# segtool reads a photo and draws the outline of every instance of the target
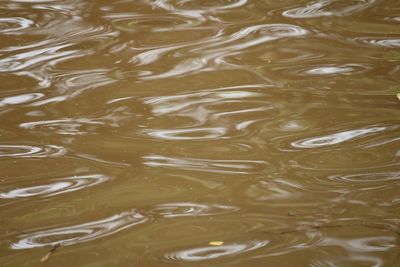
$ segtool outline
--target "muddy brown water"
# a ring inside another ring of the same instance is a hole
[[[395,96],[400,90],[400,2],[395,0],[314,1],[228,0],[211,1],[169,0],[111,1],[4,0],[0,5],[0,266],[221,266],[333,267],[352,266],[400,266],[400,103]]]

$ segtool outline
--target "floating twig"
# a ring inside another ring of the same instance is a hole
[[[46,262],[50,257],[57,249],[59,246],[60,248],[60,243],[56,243],[58,244],[55,244],[49,252],[39,260],[42,262]]]

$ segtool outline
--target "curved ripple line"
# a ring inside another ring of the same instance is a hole
[[[194,26],[198,23],[175,16],[163,16],[156,18],[154,16],[133,14],[132,13],[124,14],[118,14],[105,16],[113,19],[112,23],[114,24],[116,28],[122,31],[132,32],[136,32],[142,30],[146,30],[152,32],[165,32],[173,30],[184,30],[189,29]],[[159,25],[155,25],[156,22]]]
[[[248,0],[236,0],[234,1],[228,0],[226,4],[218,2],[214,2],[218,4],[219,5],[208,6],[203,4],[199,4],[195,1],[187,0],[183,0],[178,2],[179,6],[183,6],[187,3],[191,3],[196,2],[197,4],[196,8],[197,7],[202,10],[208,10],[213,12],[221,10],[233,9],[236,8],[241,7],[247,4],[248,2]],[[183,10],[181,9],[180,9],[178,10]],[[186,9],[184,10],[189,10],[187,9]]]
[[[166,0],[159,0],[155,1],[149,0],[145,0],[148,4],[154,8],[163,9],[173,14],[188,18],[195,19],[199,22],[205,22],[208,20],[216,20],[213,16],[214,13],[222,12],[226,12],[230,9],[241,7],[247,4],[248,0],[239,0],[231,1],[229,0],[227,4],[223,4],[218,1],[216,5],[212,5],[198,4],[194,7],[185,5],[186,3],[190,3],[193,1],[187,0],[180,1],[176,4],[181,6],[183,8],[179,8],[179,7],[170,3],[172,1]]]
[[[289,24],[262,24],[248,27],[237,32],[225,38],[215,38],[212,42],[205,45],[203,44],[199,47],[194,48],[189,50],[190,53],[197,54],[197,56],[181,61],[168,70],[164,72],[156,74],[152,73],[140,77],[141,80],[150,80],[161,79],[183,75],[197,71],[204,71],[215,68],[208,63],[212,62],[219,66],[224,63],[223,58],[242,50],[259,45],[263,44],[263,43],[287,37],[292,37],[306,35],[308,31],[298,26]]]
[[[264,94],[256,92],[243,90],[239,90],[240,88],[227,87],[222,91],[217,91],[205,90],[202,92],[192,92],[183,94],[168,96],[160,96],[148,98],[143,102],[152,106],[152,113],[157,116],[169,114],[173,113],[177,113],[182,114],[185,110],[194,106],[205,105],[207,104],[218,103],[225,100],[238,99],[243,101],[244,98],[254,98],[262,96]],[[250,84],[249,87],[253,87]]]
[[[250,27],[243,29],[238,32],[233,34],[232,36],[235,40],[238,39],[244,38],[251,34],[259,32],[259,33],[270,36],[271,37],[280,37],[299,36],[304,35],[309,32],[308,31],[302,27],[290,24],[263,24],[259,25],[251,26]]]
[[[169,253],[164,256],[169,260],[176,261],[182,261],[191,262],[208,260],[237,255],[243,253],[258,249],[265,246],[270,242],[267,240],[255,240],[253,241],[240,243],[228,244],[220,246],[207,246],[190,249]]]
[[[263,169],[268,166],[267,162],[259,160],[217,160],[207,159],[189,158],[167,157],[159,155],[149,155],[143,157],[144,161],[144,165],[151,167],[157,167],[174,168],[182,170],[200,171],[207,172],[215,173],[232,174],[250,174],[255,173],[261,169]]]
[[[364,44],[370,45],[376,47],[398,48],[400,47],[400,39],[395,39],[371,37],[365,37],[361,38],[355,38],[355,40],[360,42]]]
[[[0,107],[2,107],[8,105],[15,105],[22,104],[36,100],[45,96],[44,95],[43,93],[28,93],[30,94],[25,94],[10,96],[0,98]]]
[[[0,158],[11,158],[15,157],[20,158],[28,158],[56,157],[61,156],[66,154],[66,150],[64,147],[55,145],[47,145],[43,147],[32,146],[26,145],[0,145]]]
[[[165,72],[158,74],[153,74],[149,76],[144,76],[140,78],[143,80],[154,80],[168,78],[185,74],[190,73],[195,71],[199,71],[204,68],[207,64],[208,60],[201,58],[194,58],[190,59],[187,59],[182,62],[177,64],[171,69]]]
[[[191,18],[195,19],[200,22],[202,22],[206,20],[204,16],[204,11],[202,10],[197,10],[193,9],[191,10],[179,9],[169,3],[165,0],[151,1],[153,0],[145,0],[148,4],[154,8],[158,8],[163,9],[174,14],[182,16],[187,18]]]
[[[31,27],[35,23],[33,21],[25,18],[19,17],[8,17],[6,18],[0,18],[0,33],[17,34],[17,30],[18,31]]]
[[[48,130],[53,130],[56,134],[71,135],[81,135],[88,133],[79,129],[85,125],[101,125],[105,123],[91,119],[83,118],[72,119],[74,118],[66,118],[64,119],[41,121],[27,122],[19,125],[20,127],[25,129],[34,130],[39,127],[43,127]]]
[[[35,248],[60,244],[64,246],[77,244],[90,241],[112,235],[123,230],[148,221],[149,219],[134,209],[133,210],[114,215],[105,219],[77,225],[46,230],[34,232],[32,233],[21,235],[19,241],[11,243],[10,248],[15,250]],[[68,235],[73,236],[68,238]],[[50,239],[55,241],[48,240]]]
[[[186,45],[177,45],[175,46],[158,48],[143,52],[132,57],[132,58],[129,62],[131,63],[135,63],[136,66],[140,66],[149,64],[155,62],[160,59],[163,55],[178,48],[185,46]]]
[[[291,143],[292,146],[298,148],[315,148],[334,145],[359,137],[361,137],[373,133],[381,132],[387,130],[388,127],[381,126],[381,127],[362,128],[360,129],[345,131],[320,137],[316,137],[304,139],[297,141]]]
[[[113,161],[106,160],[98,157],[94,155],[78,153],[74,154],[77,158],[86,160],[102,164],[110,165],[112,166],[127,167],[131,166],[130,164],[121,162]]]
[[[372,252],[378,252],[390,250],[391,248],[395,247],[394,243],[396,242],[396,238],[391,236],[375,236],[371,237],[367,237],[353,238],[348,240],[339,238],[331,237],[327,237],[321,240],[319,246],[334,246],[343,247],[346,251],[355,252],[361,252],[365,253]],[[369,265],[372,266],[382,266],[380,263],[375,265]],[[380,259],[376,259],[381,263]],[[377,244],[384,244],[383,246]]]
[[[111,70],[107,69],[97,69],[95,70],[73,72],[69,73],[60,75],[59,79],[58,90],[63,94],[58,95],[42,100],[31,103],[30,106],[41,106],[57,102],[62,102],[76,97],[83,94],[90,89],[94,89],[99,87],[109,85],[117,80],[106,74]]]
[[[264,101],[260,101],[256,98],[264,95],[262,93],[251,90],[246,90],[242,88],[227,87],[222,90],[202,90],[199,92],[190,92],[182,94],[167,96],[162,96],[147,98],[143,102],[151,106],[152,112],[155,116],[171,115],[190,118],[197,122],[196,126],[199,125],[206,125],[208,121],[213,125],[224,125],[228,128],[227,120],[232,120],[229,117],[240,115],[246,113],[255,113],[277,111],[270,103]],[[252,123],[260,121],[256,119],[248,121],[234,123],[237,130],[243,130]],[[216,106],[223,106],[228,103],[231,108],[224,112],[215,112]],[[248,85],[248,87],[258,87],[255,85]],[[249,106],[249,108],[245,109],[244,105]]]
[[[349,15],[353,13],[358,12],[367,8],[374,4],[377,0],[364,0],[350,1],[324,0],[320,0],[302,7],[295,8],[287,10],[282,13],[283,16],[291,18],[312,18],[328,16],[344,16]],[[339,3],[342,2],[346,4],[346,6],[340,8],[340,7],[335,8],[334,5]],[[329,6],[333,6],[331,10],[329,10]]]
[[[67,178],[63,178],[53,179],[53,182],[48,184],[14,189],[7,192],[1,193],[0,191],[0,198],[5,199],[16,199],[20,198],[41,197],[48,197],[66,193],[75,191],[94,186],[104,182],[110,179],[109,177],[101,174],[93,174],[91,175],[83,175],[75,176]]]
[[[228,37],[226,40],[220,40],[211,44],[194,49],[192,51],[201,51],[207,54],[214,53],[207,57],[217,58],[223,56],[217,52],[230,53],[234,51],[241,50],[257,45],[270,41],[275,40],[286,37],[292,37],[305,35],[309,32],[302,27],[290,24],[261,24],[252,26],[242,29]],[[239,40],[248,40],[236,44],[232,43]],[[253,38],[249,38],[249,36],[256,35],[257,33],[261,36],[254,36]],[[212,49],[212,47],[220,47],[221,48],[216,48]],[[228,45],[230,43],[234,44]]]
[[[202,128],[180,129],[156,130],[148,131],[147,134],[158,139],[179,141],[186,140],[196,140],[198,141],[215,139],[220,138],[227,133],[227,129],[220,127],[210,127],[208,128],[204,127]],[[193,136],[188,135],[192,134]]]
[[[323,75],[342,74],[354,74],[357,70],[355,69],[357,68],[364,69],[368,69],[365,67],[363,67],[359,65],[351,64],[346,64],[348,65],[336,66],[323,66],[310,69],[305,71],[306,74],[313,75]]]
[[[45,62],[48,64],[53,61],[57,59],[62,59],[64,60],[68,58],[74,57],[77,51],[75,50],[67,51],[63,51],[63,49],[71,46],[67,44],[58,45],[51,47],[51,46],[39,49],[32,51],[24,52],[4,58],[0,59],[0,72],[4,72],[19,71],[26,69],[40,63]]]
[[[328,177],[328,179],[336,181],[346,182],[359,183],[369,183],[373,182],[373,183],[377,182],[380,183],[388,181],[400,181],[400,172],[383,172],[375,173],[371,172],[373,173],[362,173],[347,175],[332,175]]]
[[[231,213],[239,210],[239,208],[234,206],[227,205],[211,204],[204,204],[188,202],[181,202],[177,203],[172,203],[162,204],[155,206],[150,213],[160,215],[165,218],[187,217],[198,216],[205,216],[222,214]]]

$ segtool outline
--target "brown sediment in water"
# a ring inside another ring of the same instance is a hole
[[[0,266],[41,266],[40,258],[44,248],[50,250],[41,260],[58,266],[82,266],[99,263],[116,267],[137,264],[144,267],[170,266],[373,266],[388,267],[397,266],[399,234],[398,226],[400,166],[399,112],[400,42],[398,1],[349,1],[335,0],[313,1],[200,0],[124,1],[61,1],[22,0],[0,2],[0,230]],[[61,243],[63,253],[53,255],[59,248]]]

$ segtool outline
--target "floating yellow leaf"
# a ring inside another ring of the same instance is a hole
[[[398,100],[400,100],[400,93],[398,93],[397,96]]]
[[[214,246],[220,246],[224,244],[224,242],[222,241],[213,241],[209,242],[209,245]]]

